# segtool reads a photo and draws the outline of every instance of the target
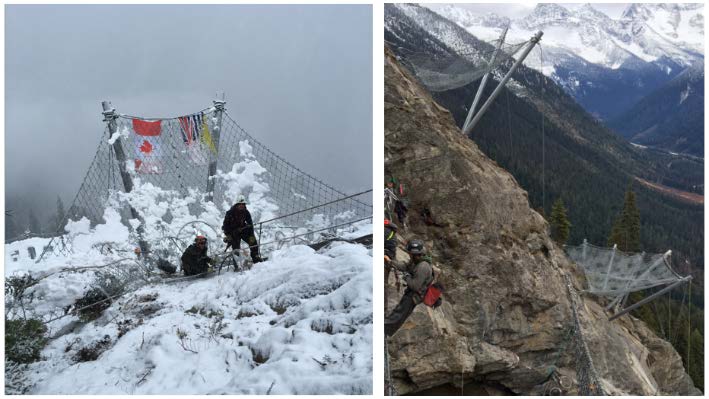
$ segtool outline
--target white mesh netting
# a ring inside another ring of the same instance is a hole
[[[584,270],[589,287],[589,292],[598,295],[609,297],[615,297],[639,290],[670,284],[683,278],[673,271],[669,263],[670,252],[663,254],[637,253],[625,253],[616,249],[599,247],[584,242],[581,246],[566,246],[565,250],[569,258],[581,266]]]
[[[401,52],[417,77],[430,91],[439,92],[451,90],[465,86],[475,81],[504,62],[509,61],[512,56],[529,42],[524,42],[513,44],[503,44],[492,66],[487,58],[491,58],[492,52],[462,52],[450,54],[440,54],[434,55],[427,53],[415,52],[400,48]]]
[[[216,233],[221,227],[221,219],[239,195],[244,195],[249,204],[259,240],[277,247],[287,238],[298,234],[299,242],[317,240],[328,234],[336,234],[344,227],[369,220],[372,214],[371,189],[352,195],[348,195],[302,171],[273,152],[242,129],[216,101],[215,106],[193,114],[174,118],[148,119],[109,112],[105,115],[108,125],[100,141],[93,161],[67,213],[67,218],[57,228],[57,235],[42,253],[65,254],[73,250],[72,237],[65,228],[74,221],[85,220],[92,226],[105,222],[106,205],[119,209],[121,221],[135,232],[136,219],[141,219],[142,239],[154,249],[168,246],[159,243],[174,238],[187,241],[196,230],[185,224],[206,219],[208,226],[199,229],[211,239],[217,239]],[[125,159],[123,172],[119,158]],[[159,235],[151,230],[164,231]]]

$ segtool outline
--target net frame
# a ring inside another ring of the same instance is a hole
[[[663,292],[681,283],[691,280],[692,276],[681,276],[671,267],[671,250],[662,254],[644,253],[631,253],[618,250],[616,246],[608,248],[592,245],[585,239],[582,244],[577,246],[565,245],[564,250],[569,258],[583,268],[589,289],[584,292],[612,299],[607,310],[617,305],[622,306],[630,293],[657,287],[664,286]],[[612,320],[632,309],[627,308],[618,310]],[[660,293],[655,293],[643,301],[648,301],[653,299]]]
[[[494,51],[485,52],[481,51],[464,51],[442,54],[436,54],[412,51],[405,48],[398,47],[405,61],[423,85],[429,90],[435,92],[440,92],[452,90],[465,86],[483,77],[486,73],[496,71],[501,76],[503,72],[495,70],[501,65],[512,61],[513,55],[530,42],[526,41],[519,43],[503,43],[495,60],[491,63],[484,57],[490,57]]]
[[[215,101],[215,106],[192,114],[169,118],[147,118],[115,113],[114,109],[105,113],[107,125],[99,141],[96,152],[64,220],[57,225],[56,233],[42,252],[37,263],[49,252],[59,255],[67,255],[72,252],[71,242],[64,233],[64,227],[69,220],[89,219],[92,226],[104,222],[103,213],[107,203],[117,193],[126,192],[117,155],[122,151],[126,160],[126,169],[132,178],[181,195],[200,193],[202,200],[190,205],[190,214],[197,215],[210,202],[223,214],[232,206],[226,193],[230,183],[213,176],[210,164],[215,165],[219,172],[226,172],[234,168],[247,166],[255,160],[263,169],[263,182],[277,207],[277,219],[263,222],[267,217],[254,216],[255,233],[271,242],[276,237],[287,237],[299,234],[300,242],[316,239],[325,234],[335,235],[343,231],[343,227],[372,217],[371,190],[349,196],[289,163],[243,129],[229,114],[223,106],[224,102]],[[130,226],[129,220],[135,216],[127,206],[121,210],[121,218],[125,225]],[[152,124],[159,125],[159,135],[139,135],[136,129],[144,133]],[[315,226],[311,223],[316,218],[324,219],[323,224],[332,228],[324,229],[322,224]],[[179,237],[163,237],[172,241],[185,242]],[[303,234],[303,228],[307,232],[316,230],[322,234]],[[122,149],[117,151],[114,145],[115,140]],[[211,178],[213,192],[209,192]],[[248,199],[249,191],[242,192]],[[214,231],[222,226],[211,226]],[[133,230],[132,239],[138,240]]]

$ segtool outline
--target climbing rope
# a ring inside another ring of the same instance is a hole
[[[285,215],[280,216],[260,222],[259,222],[254,225],[262,225],[278,220],[306,212],[327,206],[336,203],[357,197],[362,195],[373,191],[373,189],[369,189],[364,191],[354,194],[343,197],[324,203],[319,204],[312,207],[293,212]]]
[[[511,113],[511,109],[509,95],[510,90],[505,90],[506,94],[507,103],[508,125],[508,132],[510,141],[509,154],[510,160],[514,159],[513,150],[513,141],[512,128]]]
[[[542,210],[546,213],[545,202],[545,120],[544,111],[540,112],[541,116],[541,123],[542,145]],[[541,43],[537,43],[539,48],[540,58],[540,69],[542,86],[541,89],[541,103],[544,104],[545,86],[545,82],[546,80],[543,71],[543,53]]]
[[[679,334],[680,333],[678,328],[670,328],[670,333],[669,331],[670,339],[670,343],[673,343],[677,338]],[[687,287],[683,287],[683,293],[682,298],[680,304],[680,314],[681,316],[681,311],[685,306],[685,300],[687,292]],[[677,317],[676,319],[676,323],[678,323],[681,321],[681,317]],[[675,331],[674,340],[672,337],[672,330],[677,330]],[[671,310],[669,311],[670,315],[671,315]],[[669,303],[668,306],[669,308]]]
[[[689,285],[688,302],[688,326],[687,349],[687,375],[690,371],[691,349],[691,307],[692,303],[691,290],[692,283],[690,279]]]
[[[397,393],[391,379],[391,373],[389,357],[388,344],[386,336],[384,339],[385,343],[385,396],[397,396]]]

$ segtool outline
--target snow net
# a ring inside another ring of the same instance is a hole
[[[581,246],[566,246],[565,250],[569,257],[583,268],[589,285],[589,292],[600,296],[613,297],[623,296],[631,292],[673,283],[684,278],[673,271],[669,263],[670,252],[663,254],[635,253],[626,253],[613,248],[605,248],[594,246],[585,241]]]
[[[292,243],[313,243],[354,231],[355,227],[371,223],[372,208],[371,189],[357,194],[348,195],[304,172],[277,155],[250,135],[231,118],[219,101],[215,106],[195,114],[175,118],[151,120],[104,111],[108,124],[91,165],[67,214],[67,219],[58,226],[58,234],[43,251],[41,259],[48,252],[65,255],[73,251],[76,238],[96,226],[120,219],[121,224],[130,227],[129,246],[116,243],[116,234],[107,234],[106,241],[115,243],[111,247],[135,247],[138,241],[148,242],[151,251],[169,252],[174,256],[178,248],[184,249],[198,233],[204,235],[211,241],[221,243],[221,226],[225,212],[243,195],[253,219],[261,253]]]
[[[438,92],[451,90],[465,86],[483,77],[488,70],[492,70],[504,62],[508,60],[528,42],[513,44],[503,44],[492,65],[486,58],[491,58],[493,52],[462,52],[450,54],[440,54],[436,55],[425,53],[409,51],[404,48],[400,48],[400,53],[420,81],[431,91]]]

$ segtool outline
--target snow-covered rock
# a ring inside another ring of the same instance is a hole
[[[149,285],[114,302],[102,317],[52,341],[42,353],[44,360],[31,364],[27,374],[34,385],[29,393],[37,394],[371,394],[372,362],[372,252],[363,246],[346,243],[334,243],[318,252],[306,246],[294,246],[274,252],[270,260],[255,265],[251,270],[241,273],[228,272],[214,277],[168,284]],[[94,361],[80,362],[75,359],[79,350],[105,338],[110,337],[108,346]]]

